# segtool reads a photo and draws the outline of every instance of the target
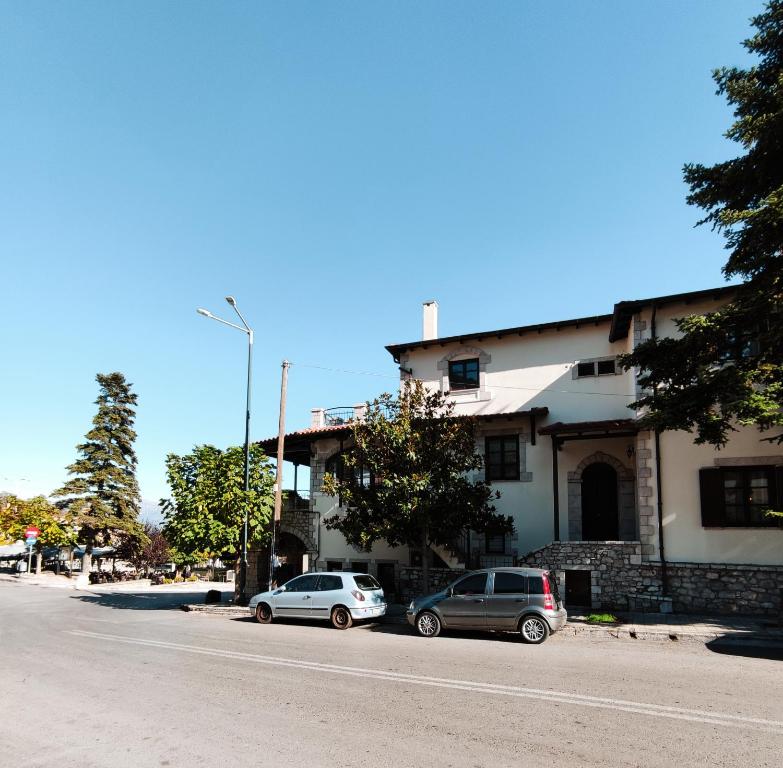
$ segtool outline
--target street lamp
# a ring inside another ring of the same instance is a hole
[[[244,327],[232,323],[214,315],[206,309],[200,308],[196,309],[199,314],[246,333],[248,338],[248,352],[247,375],[246,408],[244,458],[244,490],[247,496],[249,489],[249,451],[250,429],[251,396],[252,353],[254,337],[254,332],[247,323],[238,308],[234,296],[228,296],[224,298],[234,310],[240,319]],[[243,529],[240,560],[240,578],[238,602],[244,606],[247,602],[246,592],[248,533],[248,506],[245,502],[244,509]]]

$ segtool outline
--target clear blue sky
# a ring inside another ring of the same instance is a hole
[[[683,162],[720,160],[737,153],[722,137],[731,115],[709,76],[713,67],[749,63],[739,41],[750,34],[749,18],[761,10],[761,1],[545,2],[39,2],[0,2],[0,249],[3,319],[0,329],[0,489],[30,495],[57,487],[94,413],[95,372],[123,371],[138,392],[139,478],[145,500],[167,495],[163,457],[206,441],[222,446],[243,441],[245,341],[240,334],[196,315],[197,305],[231,317],[222,297],[232,293],[257,332],[253,436],[276,434],[280,361],[290,358],[289,428],[307,426],[311,407],[349,405],[395,387],[396,370],[383,345],[420,338],[421,300],[439,299],[442,335],[608,312],[617,300],[718,286],[726,255],[718,235],[693,226],[700,212],[684,205]],[[387,374],[388,378],[325,371],[302,364]]]

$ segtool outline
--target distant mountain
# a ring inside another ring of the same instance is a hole
[[[159,525],[163,522],[163,517],[158,502],[146,499],[142,499],[141,506],[140,519],[143,521]]]

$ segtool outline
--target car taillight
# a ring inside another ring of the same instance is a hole
[[[365,597],[363,593],[361,591],[357,590],[352,590],[351,593],[358,601],[365,601]]]
[[[544,609],[555,610],[554,600],[553,595],[550,588],[549,580],[548,576],[544,575],[543,578],[544,604]]]

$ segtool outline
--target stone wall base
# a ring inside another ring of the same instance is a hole
[[[425,586],[423,580],[423,573],[421,567],[410,567],[404,566],[399,568],[399,590],[400,598],[406,605],[414,598],[440,591],[449,584],[465,573],[465,570],[429,568],[429,585]]]
[[[559,572],[561,593],[565,586],[565,571],[574,570],[590,571],[592,607],[612,610],[665,611],[670,608],[679,613],[698,613],[779,616],[783,610],[783,566],[707,564],[678,562],[666,564],[668,595],[663,592],[661,563],[642,562],[641,542],[632,542],[555,542],[518,559],[518,565],[547,568]]]

